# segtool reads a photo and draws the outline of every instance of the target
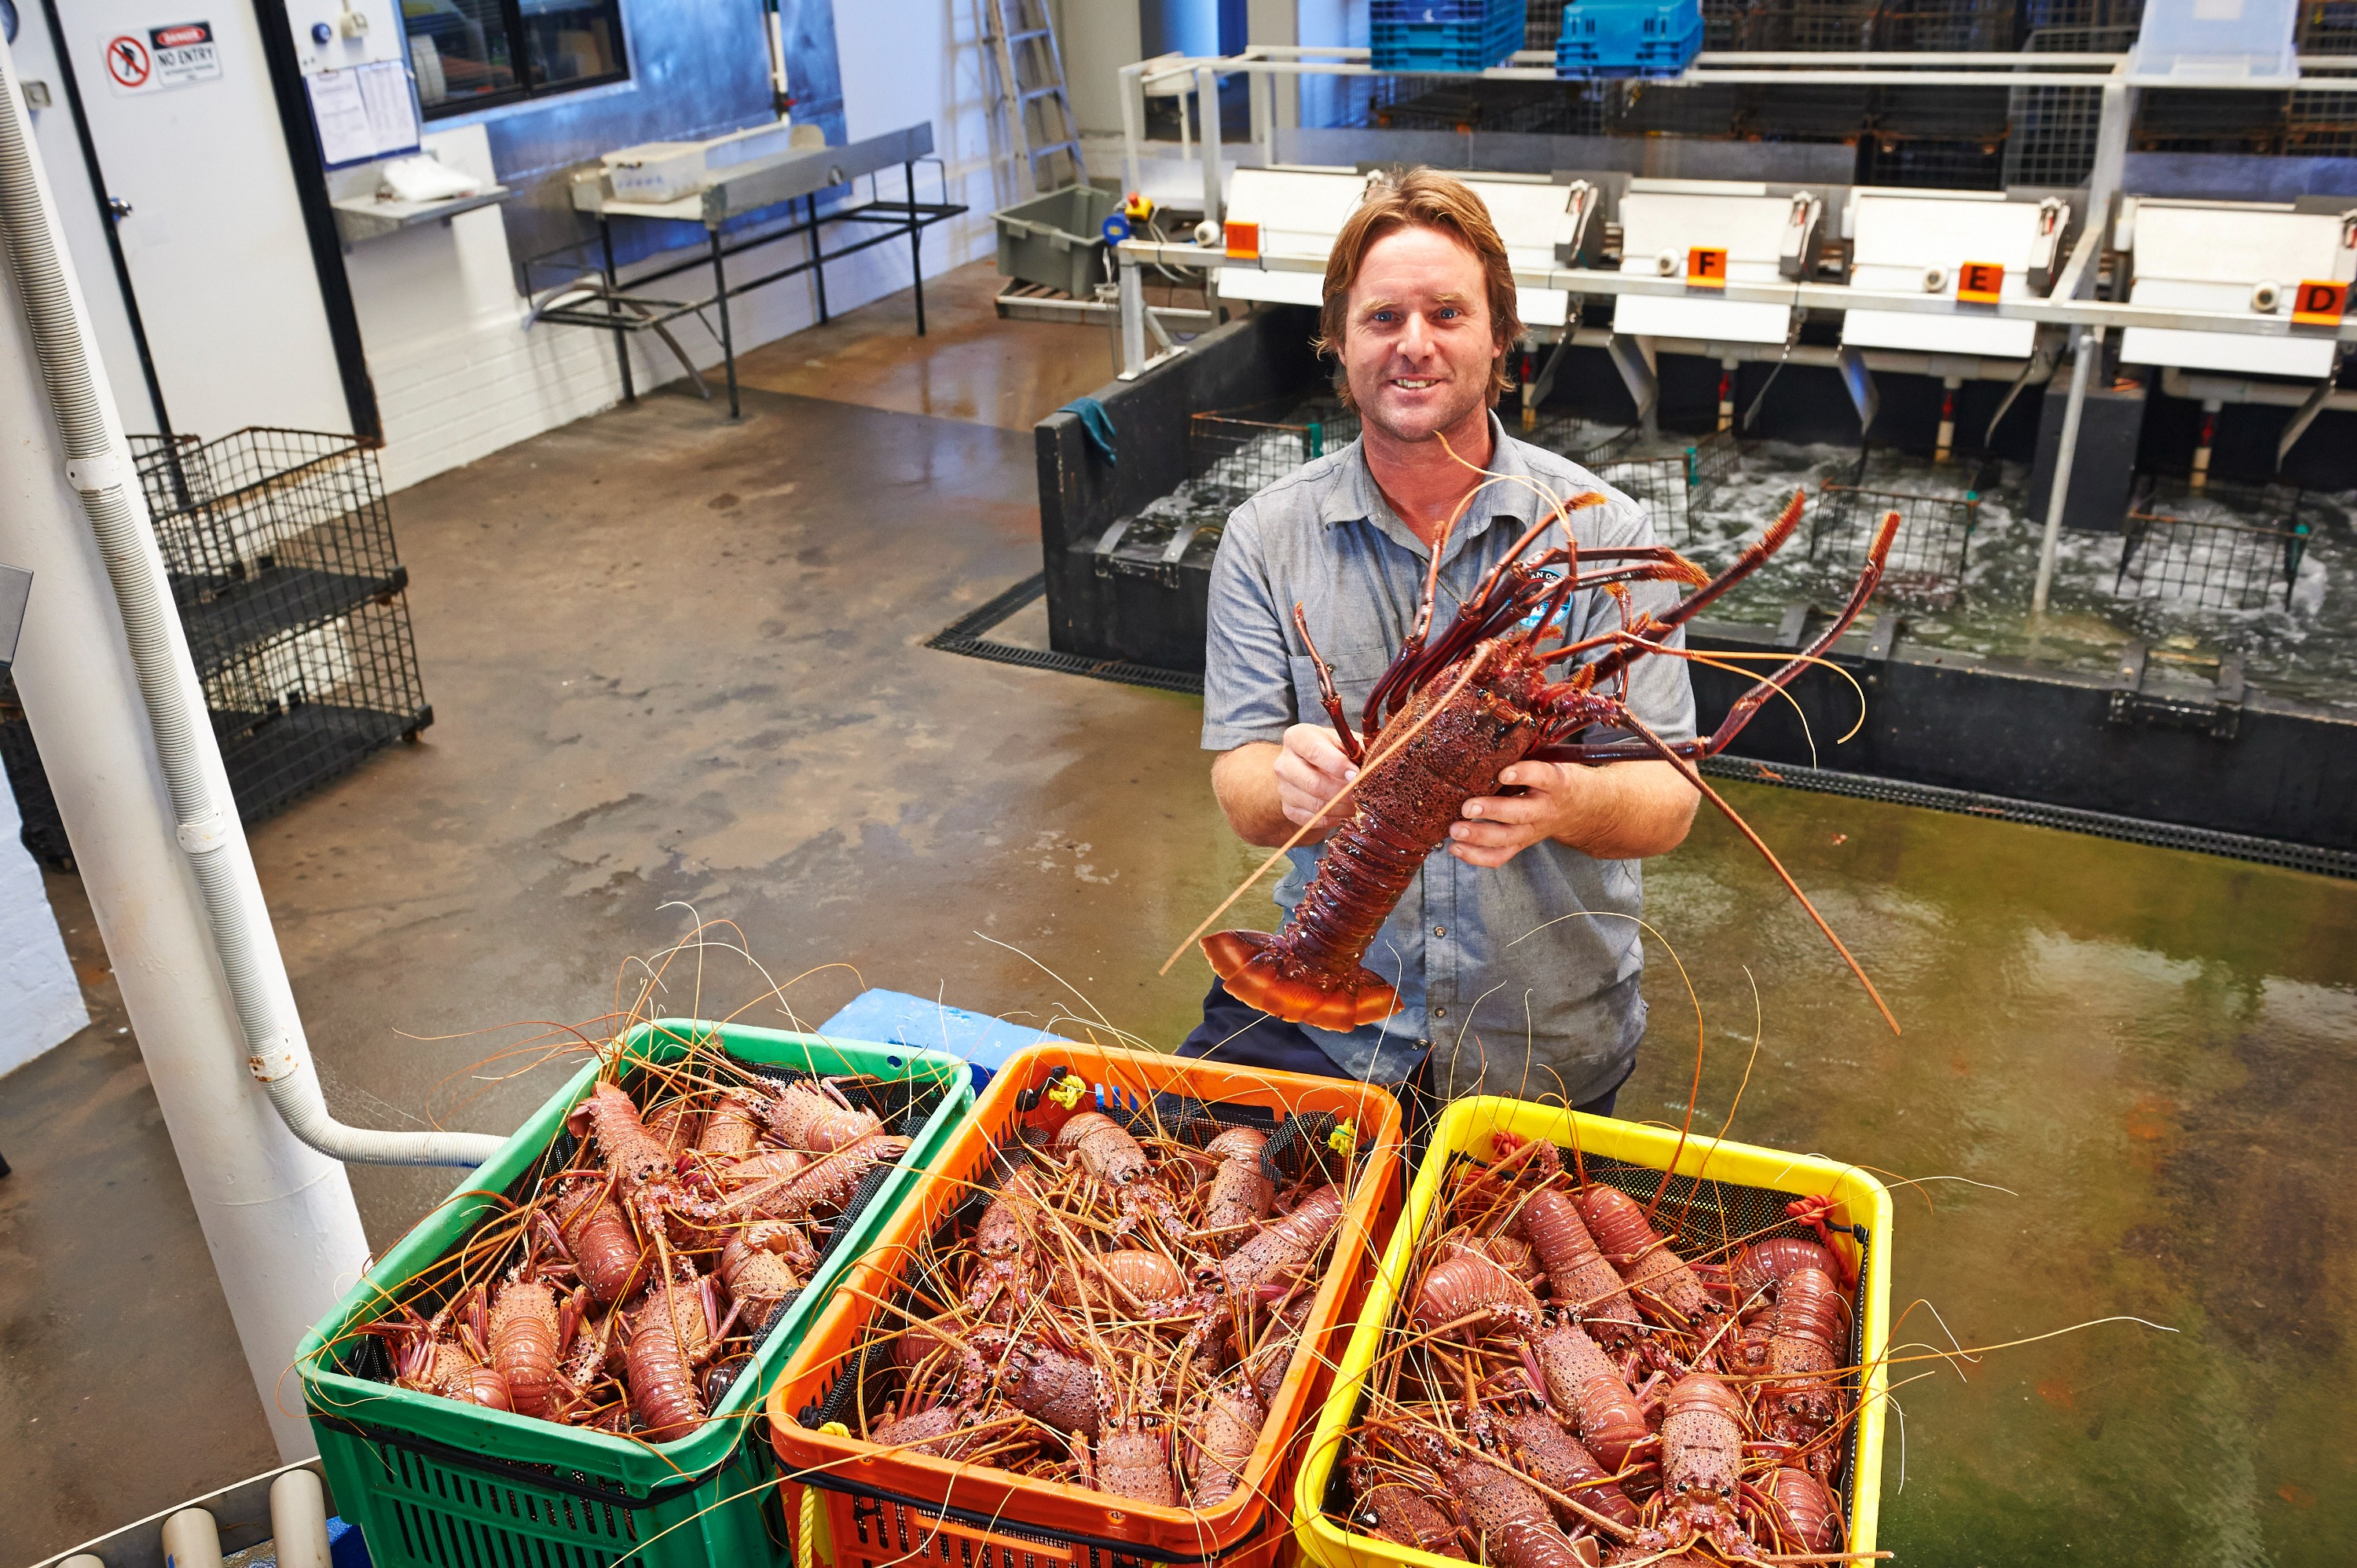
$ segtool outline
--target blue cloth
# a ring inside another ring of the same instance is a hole
[[[1115,432],[1107,412],[1097,399],[1085,396],[1070,401],[1056,412],[1074,413],[1080,420],[1086,442],[1108,465],[1118,466]]]
[[[330,1517],[326,1522],[330,1549],[331,1568],[371,1568],[371,1560],[362,1533],[359,1528],[337,1517]]]
[[[1365,963],[1395,986],[1405,1005],[1392,1018],[1345,1033],[1309,1027],[1305,1032],[1347,1077],[1394,1083],[1430,1048],[1432,1090],[1445,1100],[1480,1091],[1587,1103],[1617,1085],[1630,1071],[1643,1027],[1641,867],[1637,861],[1600,861],[1550,841],[1531,846],[1501,869],[1471,867],[1436,849],[1376,938]],[[1282,738],[1295,722],[1324,722],[1313,662],[1291,619],[1298,601],[1353,724],[1413,621],[1431,553],[1384,502],[1356,442],[1263,490],[1232,514],[1211,570],[1202,746],[1215,752]],[[1510,550],[1543,502],[1517,484],[1484,488],[1453,533],[1443,557],[1435,632],[1448,625],[1456,605]],[[1600,489],[1611,502],[1571,514],[1582,549],[1653,543],[1644,510],[1568,460],[1511,438],[1492,416],[1496,471],[1533,478],[1558,496]],[[1682,660],[1653,656],[1631,666],[1627,696],[1633,713],[1665,739],[1695,735],[1694,701]],[[1573,600],[1567,635],[1585,638],[1619,627],[1622,609],[1600,590]],[[1306,891],[1324,847],[1297,848],[1275,898],[1289,911]],[[1631,589],[1631,611],[1667,611],[1678,598],[1673,585],[1643,583]]]

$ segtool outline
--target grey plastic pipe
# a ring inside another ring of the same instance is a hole
[[[246,914],[264,908],[252,864],[225,814],[234,804],[215,799],[205,764],[217,746],[209,721],[190,697],[196,687],[185,650],[171,635],[175,618],[145,504],[109,402],[97,390],[89,359],[91,337],[60,253],[57,227],[27,144],[13,61],[0,49],[0,229],[12,274],[24,301],[42,378],[61,435],[69,481],[79,496],[112,583],[178,824],[177,835],[200,889],[217,953],[248,1046],[248,1066],[293,1135],[328,1157],[353,1164],[476,1166],[496,1153],[503,1140],[481,1133],[359,1130],[336,1121],[326,1106],[299,1018],[275,1002],[269,981],[284,972],[273,931]]]

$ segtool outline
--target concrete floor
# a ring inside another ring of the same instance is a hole
[[[1039,567],[1031,422],[1110,375],[1110,353],[1096,328],[997,321],[986,264],[929,290],[932,335],[917,340],[905,294],[747,356],[744,421],[674,390],[551,433],[393,498],[433,728],[253,831],[253,844],[332,1107],[352,1122],[510,1130],[570,1069],[543,1058],[544,1020],[590,1021],[610,1010],[628,961],[676,941],[697,918],[733,920],[784,998],[744,961],[708,958],[701,995],[675,983],[662,1010],[817,1020],[870,984],[1049,1024],[1072,1009],[1159,1040],[1176,1039],[1205,981],[1197,963],[1158,979],[1154,969],[1247,865],[1211,802],[1192,700],[924,650],[925,636]],[[0,1145],[17,1168],[0,1187],[1,1563],[29,1561],[274,1462],[269,1442],[143,1071],[71,878],[50,882],[99,1022],[0,1087]],[[354,1172],[371,1241],[381,1249],[450,1187],[449,1173]]]

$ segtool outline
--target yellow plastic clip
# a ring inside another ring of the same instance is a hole
[[[1078,1074],[1068,1071],[1064,1078],[1050,1087],[1046,1097],[1067,1111],[1076,1107],[1087,1087]]]
[[[1327,1140],[1329,1146],[1337,1153],[1347,1155],[1356,1149],[1356,1130],[1354,1121],[1345,1119],[1340,1122],[1329,1133]]]

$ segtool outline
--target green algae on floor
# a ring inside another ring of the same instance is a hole
[[[1736,786],[1728,798],[1768,839],[1875,978],[1907,1031],[1896,1038],[1763,864],[1707,811],[1686,848],[1648,865],[1648,916],[1695,973],[1706,1022],[1701,1126],[1727,1116],[1760,1018],[1761,1047],[1730,1136],[1856,1161],[1922,1184],[1900,1189],[1892,1258],[1898,1356],[2023,1338],[2100,1317],[2133,1314],[2169,1331],[2118,1322],[1991,1353],[1968,1367],[1929,1359],[1893,1367],[1880,1542],[1911,1565],[2016,1563],[2288,1564],[2343,1561],[2357,1532],[2357,1316],[2350,1261],[2357,1235],[2357,1169],[2341,1151],[2357,1092],[2348,1064],[2357,1023],[2357,886],[2241,863],[1918,810]],[[1659,943],[1651,944],[1651,1028],[1620,1114],[1673,1121],[1684,1107],[1695,1041],[1694,1014]]]

